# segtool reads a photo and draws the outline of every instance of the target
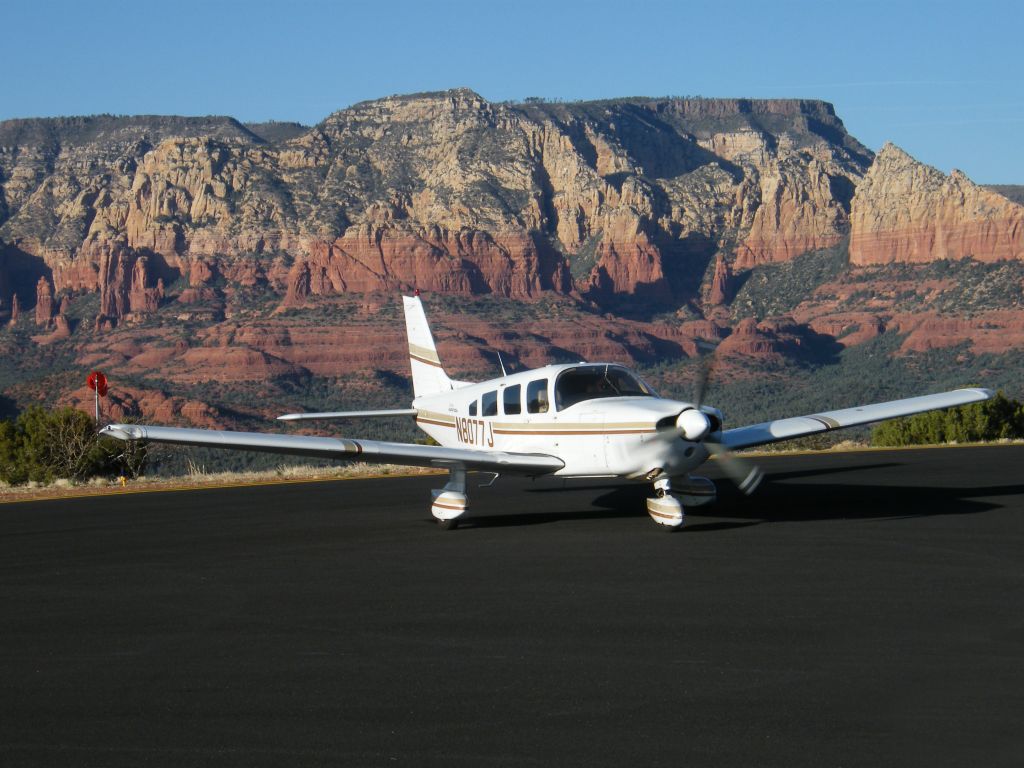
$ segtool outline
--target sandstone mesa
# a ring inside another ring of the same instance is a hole
[[[345,321],[310,329],[288,313],[336,297],[393,293],[415,287],[440,294],[533,302],[552,295],[616,316],[551,322],[544,343],[585,357],[691,355],[697,337],[727,338],[723,349],[756,356],[795,354],[811,332],[855,345],[894,328],[908,333],[905,352],[966,342],[992,349],[981,320],[901,313],[885,303],[852,313],[839,311],[821,288],[785,318],[733,321],[729,304],[745,273],[759,266],[788,263],[810,251],[847,246],[852,268],[973,258],[984,263],[1024,259],[1024,207],[954,171],[947,176],[888,144],[876,156],[848,134],[829,103],[803,100],[625,99],[573,104],[495,104],[462,89],[369,101],[335,113],[313,128],[285,130],[271,141],[230,118],[94,117],[0,122],[0,311],[11,325],[33,306],[34,343],[44,346],[80,337],[78,360],[186,381],[344,375],[353,370],[402,369],[401,341],[386,329],[372,346],[352,337]],[[114,349],[102,338],[165,311],[208,328],[190,341],[168,333],[141,349]],[[501,334],[500,323],[460,323],[477,342],[453,357],[470,367]],[[1008,344],[1024,346],[1024,311],[1001,311],[985,316]],[[124,395],[145,411],[210,421],[214,412]],[[268,298],[276,311],[257,323],[230,317],[253,296]],[[524,363],[540,364],[550,352],[525,335],[515,346]],[[69,314],[77,301],[97,294],[98,310],[79,325]],[[373,298],[367,298],[360,316],[373,324]],[[678,321],[652,320],[652,307]]]

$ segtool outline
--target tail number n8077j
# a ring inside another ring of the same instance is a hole
[[[456,417],[456,425],[458,438],[460,442],[470,445],[486,445],[490,448],[494,446],[493,426],[488,422],[482,420],[465,417]]]

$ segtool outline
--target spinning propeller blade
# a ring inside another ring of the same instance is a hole
[[[746,495],[752,494],[760,484],[764,477],[763,471],[755,464],[737,456],[720,443],[712,440],[709,435],[702,441],[709,453],[714,456],[725,474],[733,481],[741,492]],[[698,343],[701,348],[710,349],[711,353],[701,359],[701,368],[695,392],[695,407],[700,411],[717,361],[717,346],[708,342]]]
[[[760,484],[764,477],[763,471],[755,464],[737,456],[719,443],[706,440],[704,444],[710,453],[715,457],[723,471],[736,485],[741,492],[746,495],[751,495]]]
[[[696,385],[695,394],[695,405],[699,411],[704,400],[716,359],[715,351],[718,347],[707,342],[697,344],[699,348],[710,350],[711,353],[701,358],[701,363],[699,375]]]

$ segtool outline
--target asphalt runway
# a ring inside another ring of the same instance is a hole
[[[350,481],[131,495],[0,505],[0,766],[566,766],[1019,766],[1024,758],[1024,446],[772,457],[760,461],[770,477],[752,498],[741,497],[723,480],[719,505],[692,510],[686,530],[672,534],[658,530],[643,511],[644,487],[502,479],[491,488],[471,489],[471,521],[455,531],[442,532],[429,519],[429,491],[440,478]]]

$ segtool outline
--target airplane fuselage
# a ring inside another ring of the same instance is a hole
[[[644,480],[662,474],[671,476],[685,474],[708,459],[708,452],[701,443],[691,443],[676,434],[669,434],[678,414],[693,405],[659,397],[631,371],[614,364],[552,365],[454,389],[440,394],[419,397],[413,402],[418,426],[443,446],[523,453],[542,453],[556,456],[566,464],[555,476],[613,476]]]

